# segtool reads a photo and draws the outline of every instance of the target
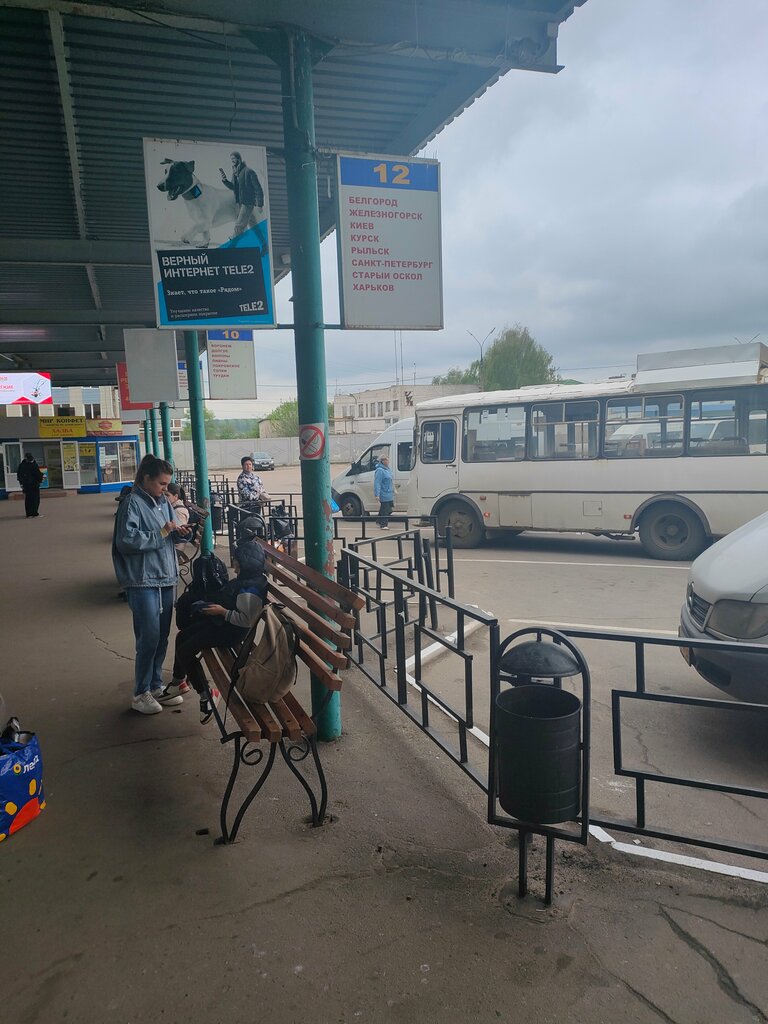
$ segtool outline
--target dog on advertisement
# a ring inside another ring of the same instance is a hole
[[[195,174],[195,160],[185,161],[166,159],[161,162],[165,167],[164,179],[156,186],[160,191],[166,193],[168,200],[173,201],[181,197],[184,201],[184,207],[191,221],[191,225],[181,238],[183,243],[200,247],[208,247],[212,228],[225,223],[234,224],[238,211],[232,191],[204,183]]]

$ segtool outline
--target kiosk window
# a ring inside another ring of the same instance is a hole
[[[428,463],[453,462],[456,456],[456,425],[453,420],[445,421],[428,421],[423,423],[421,437],[421,462]]]

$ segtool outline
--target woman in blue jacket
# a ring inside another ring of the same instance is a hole
[[[135,686],[132,709],[143,714],[154,714],[162,711],[162,704],[181,704],[182,697],[163,697],[162,667],[166,652],[172,617],[178,573],[175,544],[189,533],[189,527],[178,524],[165,494],[174,470],[169,462],[147,454],[141,461],[132,490],[119,504],[115,520],[112,550],[113,563],[119,584],[125,590],[132,613],[136,643]]]
[[[389,465],[389,460],[388,456],[382,456],[375,470],[374,483],[374,494],[381,504],[378,517],[378,524],[383,531],[388,529],[388,518],[393,509],[394,501],[394,494],[393,475]]]

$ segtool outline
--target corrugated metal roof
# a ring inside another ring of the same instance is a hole
[[[0,0],[0,115],[3,120],[3,159],[0,163],[0,248],[4,262],[0,285],[0,351],[22,357],[31,367],[56,371],[73,365],[74,355],[57,357],[56,352],[81,350],[82,384],[114,379],[114,355],[122,350],[121,328],[93,326],[93,310],[130,314],[132,319],[153,322],[152,280],[148,266],[64,266],[54,263],[8,264],[36,242],[34,259],[51,260],[45,243],[63,240],[145,244],[148,234],[141,139],[146,136],[255,143],[268,146],[272,240],[277,274],[288,273],[280,255],[288,253],[288,212],[282,146],[281,84],[278,68],[258,47],[259,33],[274,31],[274,0],[157,0],[138,9],[61,0]],[[422,0],[417,5],[395,0],[282,0],[279,20],[315,31],[328,49],[314,70],[316,147],[407,154],[417,150],[502,74],[514,67],[556,71],[556,26],[581,4],[546,0]],[[333,156],[322,154],[318,164],[321,232],[333,228],[335,206]],[[30,322],[38,309],[49,350],[30,349]],[[81,310],[92,324],[75,330],[54,323]],[[72,182],[79,182],[79,208]]]

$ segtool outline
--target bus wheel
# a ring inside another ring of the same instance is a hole
[[[352,494],[345,494],[341,499],[339,503],[340,509],[344,518],[360,518],[363,514],[362,506],[358,497]]]
[[[485,532],[478,515],[471,510],[466,504],[459,502],[452,502],[440,509],[438,521],[440,534],[444,535],[446,527],[450,526],[452,530],[452,540],[454,548],[472,548],[477,546],[483,541]]]
[[[706,538],[704,529],[696,514],[685,506],[672,502],[663,502],[654,505],[642,515],[639,526],[640,540],[647,554],[655,559],[676,560],[687,560],[695,558],[703,549]]]

